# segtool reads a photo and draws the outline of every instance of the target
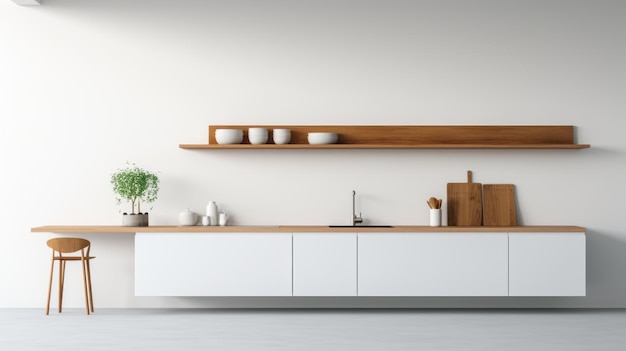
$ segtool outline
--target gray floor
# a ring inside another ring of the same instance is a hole
[[[100,309],[90,316],[84,315],[84,310],[74,309],[45,316],[43,309],[0,309],[0,350],[152,350],[399,350],[626,350],[626,310],[429,310],[300,310],[126,309]]]

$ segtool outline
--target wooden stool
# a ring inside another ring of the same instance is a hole
[[[49,312],[51,292],[55,261],[59,261],[59,277],[58,308],[60,314],[62,311],[63,288],[65,275],[65,266],[67,261],[80,261],[82,265],[83,281],[86,305],[86,311],[88,315],[94,311],[90,270],[90,260],[96,257],[89,256],[90,250],[90,241],[79,238],[55,238],[47,241],[47,245],[52,249],[52,257],[48,296],[46,310],[46,316]],[[78,252],[76,251],[80,251],[80,256],[64,256],[63,254]]]

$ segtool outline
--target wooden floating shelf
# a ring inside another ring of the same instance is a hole
[[[341,144],[325,145],[303,145],[297,144],[277,145],[273,144],[255,145],[243,144],[227,145],[193,144],[180,144],[180,149],[213,149],[250,150],[255,149],[278,150],[282,150],[327,149],[422,149],[586,149],[591,146],[587,144],[559,145],[547,144],[511,145],[463,144],[449,144],[427,145],[378,145],[374,144],[370,145]]]
[[[435,145],[402,145],[352,144],[316,145],[300,144],[277,145],[273,144],[253,145],[246,144],[224,145],[198,144],[180,144],[179,147],[183,149],[237,149],[241,150],[264,149],[359,149],[579,149],[590,148],[590,145],[586,144],[561,145],[545,144],[511,145],[461,144]]]
[[[580,149],[589,148],[590,144],[574,144],[574,126],[316,126],[312,125],[308,126],[215,125],[209,127],[209,137],[208,144],[180,144],[179,147],[185,149],[343,149]],[[270,129],[283,128],[291,130],[291,143],[280,145],[271,143],[271,136],[267,144],[253,145],[247,141],[247,128],[260,128]],[[217,144],[215,137],[215,129],[242,129],[244,133],[244,142],[240,144]],[[308,132],[336,132],[339,136],[338,144],[312,145],[308,143],[307,136]]]

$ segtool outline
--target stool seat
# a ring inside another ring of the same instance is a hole
[[[81,261],[86,308],[86,313],[94,312],[90,267],[90,261],[96,257],[90,255],[90,241],[80,238],[55,238],[47,241],[47,245],[52,249],[52,255],[50,276],[46,311],[46,315],[49,315],[49,310],[53,277],[54,273],[55,260],[59,262],[59,280],[58,303],[58,313],[62,312],[63,289],[65,277],[65,267],[67,261]],[[63,255],[80,252],[80,255]]]

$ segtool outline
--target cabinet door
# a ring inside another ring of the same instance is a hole
[[[358,296],[508,296],[508,239],[506,233],[489,233],[485,234],[467,233],[441,233],[371,234],[358,234]]]
[[[292,296],[292,233],[232,233],[224,234],[202,233],[152,233],[135,235],[135,294],[139,296]]]
[[[586,256],[585,233],[509,233],[509,290],[511,296],[586,296]]]
[[[357,296],[357,238],[356,233],[294,233],[293,238],[293,296]]]

